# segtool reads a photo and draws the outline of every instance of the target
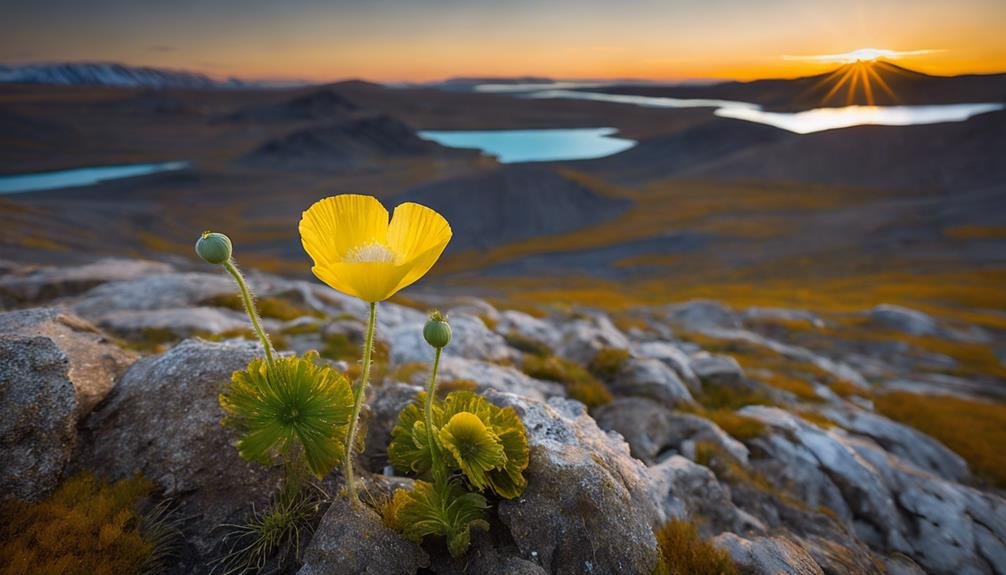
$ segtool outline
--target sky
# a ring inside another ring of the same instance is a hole
[[[456,76],[507,76],[530,75],[569,79],[639,78],[652,80],[747,79],[809,75],[836,67],[835,59],[821,57],[867,48],[900,52],[899,65],[935,74],[1006,72],[1006,0],[702,0],[685,2],[664,0],[374,0],[353,2],[336,0],[0,0],[0,62],[10,64],[46,61],[106,61],[194,70],[222,78],[323,81],[361,77],[376,81],[430,81]]]

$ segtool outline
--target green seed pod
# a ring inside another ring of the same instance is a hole
[[[438,311],[434,311],[423,330],[424,339],[434,348],[442,348],[449,344],[452,334],[451,328],[447,321],[447,317],[443,315]]]
[[[222,264],[226,262],[230,259],[232,252],[232,244],[230,239],[224,234],[205,231],[200,237],[195,246],[196,253],[204,260],[212,264]]]

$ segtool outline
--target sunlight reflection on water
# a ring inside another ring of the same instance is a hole
[[[91,167],[36,173],[5,175],[0,175],[0,194],[7,194],[92,185],[103,181],[144,175],[187,168],[190,163],[181,161],[160,163]]]

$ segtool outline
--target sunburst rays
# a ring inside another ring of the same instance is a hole
[[[840,67],[817,81],[804,92],[803,96],[811,99],[823,92],[818,103],[825,105],[837,99],[847,106],[862,103],[868,106],[877,105],[877,98],[882,94],[892,103],[898,103],[899,99],[885,76],[898,75],[910,78],[911,74],[900,68],[881,60],[874,61],[857,61]]]

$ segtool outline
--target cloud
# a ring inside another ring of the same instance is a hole
[[[947,51],[939,49],[928,49],[904,51],[870,48],[864,48],[840,54],[806,55],[781,55],[782,59],[786,60],[795,61],[838,62],[853,62],[859,60],[874,60],[879,58],[892,59],[897,59],[938,53]]]

